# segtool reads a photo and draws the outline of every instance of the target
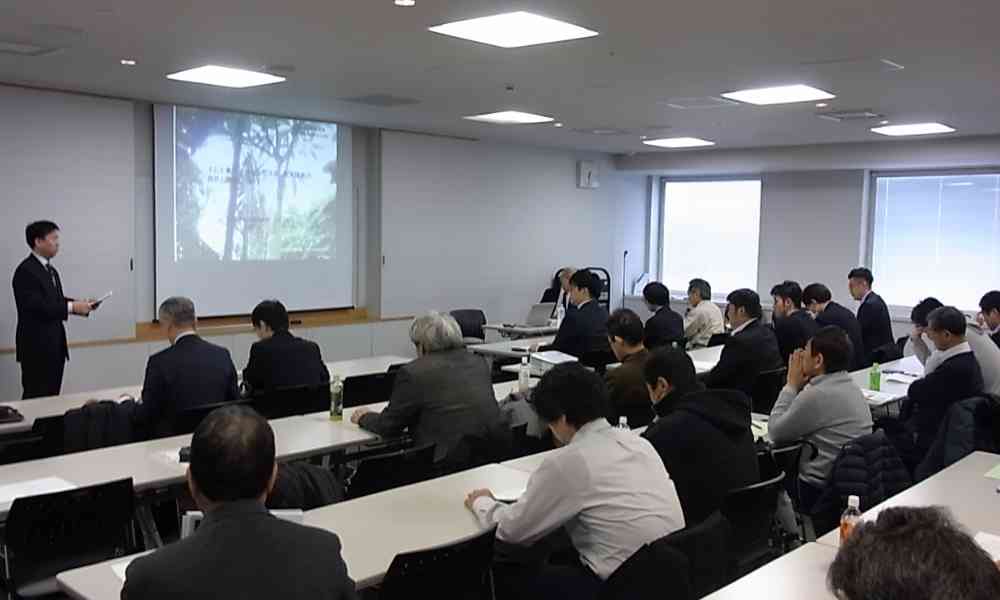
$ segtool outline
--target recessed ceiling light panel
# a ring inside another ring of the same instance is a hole
[[[432,32],[504,48],[515,48],[597,36],[598,32],[565,22],[522,11],[518,11],[443,24],[428,28]]]
[[[265,73],[214,65],[207,65],[166,75],[168,79],[179,81],[234,88],[245,88],[266,85],[283,82],[286,78]]]
[[[711,146],[715,145],[715,142],[693,137],[677,137],[673,138],[663,138],[648,140],[643,140],[643,143],[647,145],[668,148],[687,148]]]
[[[926,123],[898,124],[872,128],[871,131],[880,135],[893,136],[906,136],[925,135],[949,133],[956,131],[955,129],[947,125],[935,122],[928,122]]]
[[[801,84],[743,90],[720,94],[725,98],[755,105],[768,105],[819,101],[833,99],[835,95],[820,89]]]
[[[518,111],[509,110],[497,112],[463,117],[468,120],[498,124],[530,124],[547,123],[555,120],[551,117]]]

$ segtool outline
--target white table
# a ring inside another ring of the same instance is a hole
[[[502,465],[529,474],[534,473],[542,463],[542,462],[555,453],[562,451],[561,447],[503,462]]]
[[[540,326],[491,324],[483,325],[483,330],[488,330],[497,331],[501,336],[516,338],[535,337],[553,335],[558,331],[558,327],[549,325]]]
[[[327,362],[326,365],[331,377],[338,375],[343,379],[360,376],[382,373],[386,373],[391,365],[398,364],[407,364],[414,358],[391,355],[384,355],[341,361]]]
[[[754,600],[758,599],[777,600],[836,600],[836,596],[828,590],[826,584],[827,572],[836,556],[837,549],[815,543],[808,543],[750,573],[742,578],[706,597],[705,600]]]
[[[873,519],[884,509],[896,506],[941,506],[950,510],[955,519],[973,535],[981,531],[1000,536],[1000,494],[996,493],[1000,481],[985,477],[985,473],[1000,464],[1000,455],[981,452],[974,452],[960,461],[865,512],[862,518]],[[839,534],[836,530],[816,540],[822,544],[839,548]]]
[[[468,347],[469,350],[477,354],[490,357],[501,358],[518,358],[528,355],[528,349],[535,344],[542,345],[547,345],[553,343],[555,336],[545,336],[543,337],[528,338],[517,340],[510,340],[487,344],[480,344]]]

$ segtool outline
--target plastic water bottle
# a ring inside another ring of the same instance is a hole
[[[556,326],[560,328],[565,316],[565,307],[561,303],[557,306],[556,315]]]
[[[843,513],[840,520],[840,540],[841,544],[845,543],[853,531],[854,527],[861,521],[860,500],[858,496],[852,495],[848,497],[848,506]]]
[[[618,429],[625,431],[632,431],[628,423],[628,420],[626,416],[620,416],[618,422]]]
[[[530,388],[530,376],[531,372],[528,357],[526,356],[521,358],[521,363],[518,372],[518,390],[522,393],[527,393]]]
[[[869,375],[869,386],[871,390],[876,392],[880,391],[881,387],[881,372],[879,363],[874,363],[871,368]]]
[[[330,421],[342,421],[343,417],[343,383],[339,374],[334,376],[330,384]]]

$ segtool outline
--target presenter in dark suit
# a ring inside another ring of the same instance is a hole
[[[867,353],[866,360],[869,364],[880,360],[880,356],[886,352],[895,353],[894,342],[890,315],[886,304],[880,296],[872,291],[873,273],[867,268],[860,267],[851,270],[848,276],[849,291],[854,299],[860,303],[857,313],[857,319],[861,328],[863,342]]]
[[[328,383],[330,379],[328,371],[322,359],[320,347],[314,342],[296,337],[289,332],[289,316],[283,304],[276,300],[265,300],[258,304],[252,312],[251,321],[259,340],[251,346],[248,364],[243,372],[243,381],[250,391],[262,391],[294,386],[318,385]]]
[[[983,328],[989,332],[992,340],[1000,347],[1000,291],[995,290],[986,293],[980,301],[981,317]]]
[[[51,221],[38,221],[28,225],[25,232],[26,241],[32,253],[15,269],[12,284],[17,313],[16,344],[16,360],[21,364],[23,399],[55,395],[60,394],[65,364],[69,357],[66,334],[63,322],[72,314],[86,317],[99,304],[92,300],[78,301],[65,297],[60,276],[50,261],[60,252],[59,227]]]
[[[341,553],[341,541],[335,533],[282,520],[269,514],[265,507],[265,500],[274,485],[277,473],[274,434],[268,422],[247,407],[234,406],[215,410],[201,422],[193,435],[187,480],[191,496],[206,517],[191,536],[135,560],[128,566],[121,598],[131,600],[214,600],[224,598],[238,598],[244,600],[353,600],[357,595]]]
[[[207,342],[197,335],[195,307],[190,298],[170,297],[161,304],[158,313],[160,327],[171,343],[170,347],[149,357],[146,368],[141,402],[138,406],[137,421],[150,437],[160,437],[172,434],[174,417],[183,410],[205,405],[236,401],[239,397],[236,372],[228,349]]]
[[[839,327],[847,334],[852,346],[852,353],[851,370],[858,370],[871,366],[867,356],[860,324],[854,314],[846,308],[832,300],[832,295],[828,287],[819,283],[812,283],[803,290],[802,304],[815,316],[817,324],[822,327],[832,325]]]
[[[739,390],[748,396],[752,395],[753,387],[760,373],[781,368],[782,364],[777,340],[772,329],[761,322],[762,312],[759,295],[754,291],[747,289],[739,289],[729,294],[726,315],[733,328],[732,333],[726,341],[718,363],[706,376],[704,382],[707,387],[713,389],[728,389]]]
[[[606,324],[609,317],[607,310],[596,301],[601,291],[601,281],[587,270],[579,270],[569,280],[569,301],[576,309],[567,312],[552,344],[540,349],[559,351],[579,358],[591,351],[608,351],[607,333]]]
[[[651,282],[644,287],[643,296],[648,310],[654,314],[646,321],[644,331],[644,345],[647,349],[652,350],[684,341],[684,321],[682,316],[671,309],[669,291],[664,284],[657,282]]]

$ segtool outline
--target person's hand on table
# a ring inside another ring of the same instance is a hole
[[[468,494],[465,500],[465,505],[467,509],[472,510],[474,502],[481,497],[488,497],[494,500],[496,500],[490,489],[476,489]]]
[[[363,416],[367,414],[373,412],[369,409],[364,407],[357,407],[353,412],[350,418],[352,423],[358,424]]]

